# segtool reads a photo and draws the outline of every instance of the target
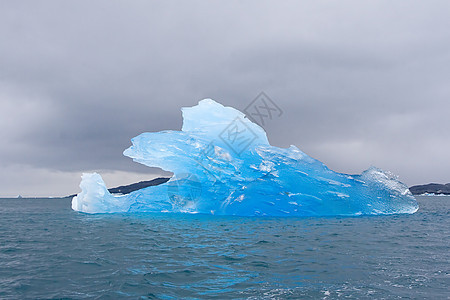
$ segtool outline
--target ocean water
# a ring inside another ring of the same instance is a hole
[[[388,216],[344,218],[255,218],[173,214],[142,214],[88,215],[72,211],[70,207],[70,199],[0,199],[0,299],[92,298],[97,299],[307,299],[371,298],[380,299],[412,298],[450,299],[450,271],[450,197],[418,197],[420,208],[416,214]]]

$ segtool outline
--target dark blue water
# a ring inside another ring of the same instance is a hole
[[[450,246],[449,197],[418,197],[421,209],[414,215],[344,218],[253,218],[166,214],[119,215],[88,215],[71,211],[69,199],[0,199],[0,299],[75,298],[187,299],[191,298],[214,299],[240,298],[244,299],[373,298],[381,299],[412,298],[448,299],[450,282],[449,258]]]

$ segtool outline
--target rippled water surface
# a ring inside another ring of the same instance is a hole
[[[448,299],[450,282],[449,266],[450,234],[449,209],[450,197],[418,197],[421,209],[414,215],[344,218],[252,218],[170,214],[108,215],[86,215],[70,210],[70,199],[0,199],[0,299],[47,298],[91,298],[172,299],[207,298],[216,299],[239,298],[246,299],[349,298],[415,298]]]

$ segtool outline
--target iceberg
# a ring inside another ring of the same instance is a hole
[[[418,210],[417,201],[406,186],[390,173],[373,167],[356,176],[334,172],[319,161],[309,156],[293,145],[286,149],[270,145],[263,128],[249,120],[243,113],[233,108],[224,106],[210,99],[201,100],[195,107],[182,108],[183,124],[181,131],[164,131],[152,133],[144,133],[132,139],[132,146],[125,150],[124,155],[139,163],[152,167],[157,167],[173,173],[173,177],[166,183],[138,190],[126,195],[114,195],[109,193],[100,175],[96,174],[83,174],[80,186],[82,191],[72,201],[72,210],[88,213],[108,213],[169,212],[246,216],[347,216],[413,213]]]

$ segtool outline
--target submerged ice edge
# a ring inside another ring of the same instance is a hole
[[[153,133],[144,133],[132,139],[132,146],[123,153],[135,161],[151,167],[157,167],[174,173],[173,177],[166,183],[118,196],[109,193],[100,175],[96,174],[83,174],[81,185],[82,192],[73,198],[72,205],[73,210],[89,213],[143,212],[179,212],[250,216],[346,216],[414,213],[418,208],[417,202],[407,187],[391,174],[374,167],[370,168],[359,175],[348,175],[335,172],[326,167],[323,163],[310,157],[293,145],[286,149],[270,146],[265,131],[258,125],[250,121],[244,114],[233,108],[224,106],[210,99],[204,99],[196,106],[182,109],[183,115],[183,124],[182,131],[165,131]]]

